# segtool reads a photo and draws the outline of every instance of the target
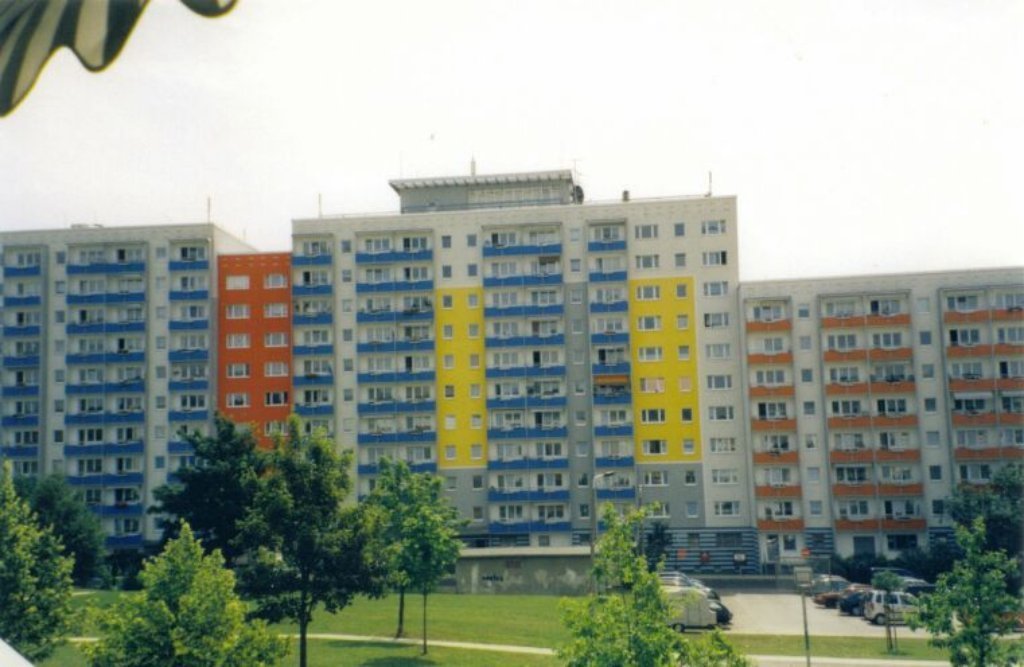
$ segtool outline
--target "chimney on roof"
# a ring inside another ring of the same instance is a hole
[[[628,190],[623,190],[622,193],[622,202],[629,202],[630,200],[630,191]]]
[[[471,158],[470,171],[470,175],[472,176],[476,176],[476,165],[475,156]]]

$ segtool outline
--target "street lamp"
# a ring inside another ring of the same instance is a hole
[[[594,474],[591,481],[591,496],[590,519],[591,530],[589,543],[590,551],[591,577],[591,582],[592,592],[596,592],[596,579],[593,572],[596,550],[596,544],[598,529],[597,485],[598,479],[605,479],[614,475],[616,471],[606,471],[599,474]]]

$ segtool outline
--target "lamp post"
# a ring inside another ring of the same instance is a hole
[[[591,577],[591,584],[592,592],[596,593],[596,578],[593,572],[596,550],[596,545],[598,530],[597,484],[598,479],[605,479],[615,474],[615,471],[606,471],[599,474],[594,474],[591,480],[591,494],[590,523],[591,531],[589,543],[590,553]]]

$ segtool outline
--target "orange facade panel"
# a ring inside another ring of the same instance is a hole
[[[871,427],[871,417],[868,415],[857,415],[855,416],[845,416],[829,417],[827,421],[829,429],[846,429],[857,428],[859,429]]]
[[[825,389],[826,395],[831,396],[866,394],[868,389],[868,383],[864,382],[859,382],[855,383],[832,383],[826,384]]]
[[[996,388],[996,381],[992,379],[975,379],[971,380],[965,379],[951,379],[949,382],[949,387],[951,391],[958,392],[991,391]]]
[[[920,460],[920,451],[916,449],[894,450],[876,449],[862,449],[858,450],[834,450],[830,452],[830,463],[860,463],[883,462],[912,462]]]
[[[864,327],[865,321],[865,316],[850,316],[848,317],[825,317],[821,319],[821,328],[826,329],[853,328]]]
[[[791,331],[792,325],[791,320],[785,319],[783,320],[777,320],[768,322],[755,320],[746,322],[746,329],[748,333],[771,332]]]
[[[970,323],[987,322],[990,318],[990,310],[978,310],[969,312],[948,311],[943,314],[943,322],[949,324]]]
[[[870,388],[873,393],[880,394],[897,394],[916,393],[916,383],[911,380],[889,382],[887,381],[881,382],[870,382]]]
[[[748,364],[755,365],[772,365],[791,364],[793,360],[793,356],[791,352],[782,352],[773,354],[761,353],[754,353],[748,354]]]
[[[872,425],[877,428],[909,427],[917,425],[918,421],[917,415],[911,414],[905,414],[901,415],[879,415],[872,418]]]
[[[796,532],[804,530],[804,519],[794,518],[796,519],[758,519],[758,528],[760,531],[773,532]]]
[[[796,430],[796,418],[791,419],[779,419],[767,420],[755,419],[751,421],[752,430],[759,432],[792,432]]]
[[[859,520],[841,519],[834,522],[835,530],[839,532],[875,532],[879,530],[880,522],[876,519],[867,519]]]
[[[754,386],[750,387],[749,395],[753,398],[778,397],[790,397],[794,396],[795,392],[793,385],[781,385],[777,386]]]
[[[867,361],[867,349],[855,349],[853,350],[826,350],[823,355],[824,362],[850,362]]]
[[[996,390],[1004,391],[1024,390],[1024,379],[1020,378],[1000,378],[995,381]]]
[[[1024,460],[1024,448],[1020,447],[992,447],[980,448],[956,447],[954,450],[954,458],[958,461],[989,460]]]
[[[952,415],[952,421],[954,426],[963,427],[990,426],[994,426],[997,422],[997,418],[995,412],[990,412],[975,414],[958,413],[954,412]]]
[[[781,451],[777,452],[755,452],[753,455],[753,463],[759,465],[776,465],[797,464],[799,461],[799,455],[797,451]]]
[[[878,484],[878,495],[883,496],[919,496],[923,494],[923,485],[919,483],[900,484],[886,483]]]
[[[963,346],[948,346],[946,349],[947,356],[951,358],[962,358],[985,357],[990,356],[993,352],[993,345],[981,344],[983,345]]]
[[[877,485],[870,483],[851,484],[847,483],[835,483],[833,486],[833,495],[837,497],[869,497],[874,496],[877,490]]]
[[[996,309],[992,311],[992,319],[996,321],[1007,321],[1024,322],[1024,310],[1018,307],[1019,308],[1001,309]]]
[[[1024,425],[1024,414],[1016,413],[1002,413],[999,417],[999,421],[1001,425],[1016,426]]]
[[[907,347],[901,348],[871,348],[869,354],[871,361],[877,361],[909,360],[913,357],[912,348]]]
[[[265,446],[271,442],[264,429],[267,423],[285,421],[292,410],[291,386],[292,382],[291,273],[291,256],[287,253],[255,253],[218,256],[219,283],[218,288],[218,409],[232,421],[252,425],[259,442]],[[266,395],[286,393],[290,400],[280,405],[267,405]],[[239,346],[239,340],[245,338],[247,346]]]
[[[802,487],[798,484],[790,484],[786,485],[759,485],[755,487],[755,497],[761,499],[786,498],[798,498],[802,496]]]
[[[869,327],[886,327],[909,326],[911,322],[909,314],[905,313],[890,315],[882,315],[874,314],[866,316],[865,321],[865,325]]]

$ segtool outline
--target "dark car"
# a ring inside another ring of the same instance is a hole
[[[865,600],[870,591],[870,587],[851,591],[839,599],[837,606],[840,613],[848,614],[854,616],[862,616]]]
[[[716,615],[716,621],[718,625],[728,625],[731,621],[732,615],[731,611],[718,600],[709,600],[709,605]]]

